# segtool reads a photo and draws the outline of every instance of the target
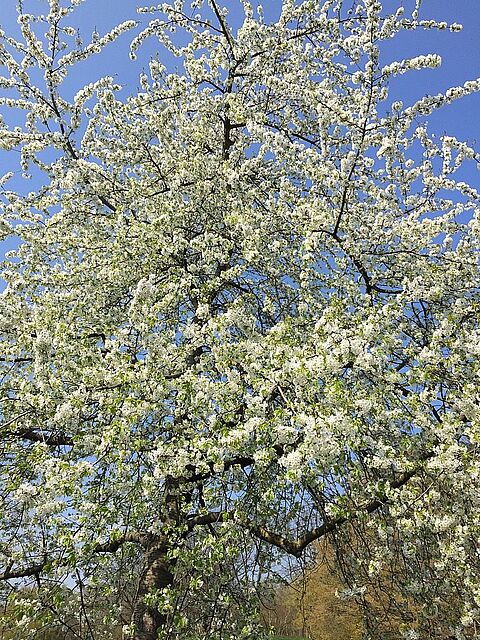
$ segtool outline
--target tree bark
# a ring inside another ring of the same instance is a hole
[[[147,605],[145,601],[146,596],[173,584],[174,576],[172,562],[167,556],[168,547],[166,539],[154,542],[145,552],[145,565],[141,574],[139,580],[132,617],[134,632],[131,640],[157,640],[159,630],[166,625],[167,619],[166,615],[158,611],[157,607]]]

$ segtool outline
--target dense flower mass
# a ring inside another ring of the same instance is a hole
[[[16,116],[0,125],[0,147],[11,154],[13,169],[1,177],[0,237],[21,239],[1,267],[6,286],[0,297],[0,410],[3,462],[1,467],[0,560],[7,618],[16,610],[15,639],[34,637],[42,626],[100,640],[123,636],[135,640],[263,637],[254,605],[272,567],[282,566],[282,553],[299,558],[312,542],[328,535],[335,548],[347,595],[363,605],[366,638],[384,637],[370,608],[388,577],[391,612],[402,618],[404,638],[473,638],[480,619],[479,362],[479,192],[461,178],[463,165],[480,160],[472,146],[449,135],[431,136],[424,115],[480,89],[480,78],[409,105],[389,99],[389,84],[400,74],[440,66],[441,58],[432,53],[383,65],[382,42],[410,29],[460,29],[421,16],[420,1],[389,13],[375,0],[283,0],[271,20],[257,3],[242,0],[243,23],[229,20],[229,2],[179,0],[139,9],[139,21],[130,20],[83,45],[74,26],[77,0],[49,0],[48,15],[18,14],[22,42],[1,32],[0,105]],[[146,38],[158,38],[159,56],[145,63],[138,92],[125,99],[113,77],[99,78],[73,92],[63,86],[73,67],[132,30],[131,57],[141,56]],[[31,186],[14,181],[16,156]],[[165,51],[177,57],[177,72],[160,62]]]

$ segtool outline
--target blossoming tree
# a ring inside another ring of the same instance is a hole
[[[407,106],[389,101],[389,83],[396,75],[441,64],[434,53],[382,66],[382,43],[407,29],[446,29],[447,25],[422,18],[419,5],[386,11],[376,0],[282,0],[275,19],[266,19],[259,5],[242,0],[243,18],[238,25],[220,0],[175,1],[140,10],[143,26],[129,21],[84,46],[76,39],[75,8],[82,0],[49,0],[48,15],[30,15],[26,1],[19,11],[20,40],[1,33],[0,50],[3,113],[11,113],[0,129],[0,143],[34,186],[25,188],[8,173],[2,179],[1,234],[21,238],[20,246],[3,262],[2,277],[7,285],[0,299],[1,434],[2,440],[0,539],[2,589],[18,615],[13,636],[23,639],[55,624],[76,638],[110,639],[116,623],[124,623],[124,638],[254,638],[257,631],[247,612],[251,582],[279,553],[300,557],[310,543],[329,535],[352,596],[367,607],[382,576],[393,572],[391,599],[403,617],[406,638],[468,638],[480,614],[478,405],[479,345],[479,193],[456,176],[465,162],[477,162],[475,151],[460,139],[430,136],[424,119],[434,110],[480,88],[477,79]],[[110,76],[91,82],[70,99],[64,82],[74,67],[132,29],[131,56],[140,55],[145,38],[157,37],[162,47],[140,78],[140,90],[126,100]],[[110,608],[102,623],[90,608],[100,593]],[[264,557],[240,572],[239,549]],[[161,64],[163,50],[178,57],[178,73]],[[62,612],[69,591],[69,613]]]

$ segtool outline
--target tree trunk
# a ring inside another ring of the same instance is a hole
[[[172,561],[168,559],[167,554],[168,547],[165,539],[153,543],[145,552],[145,565],[140,576],[132,616],[132,621],[134,629],[132,640],[157,640],[158,631],[165,625],[168,616],[158,611],[157,606],[150,606],[145,603],[145,595],[154,593],[158,590],[172,585],[174,580]]]

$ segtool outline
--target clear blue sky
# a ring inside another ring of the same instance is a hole
[[[392,100],[401,99],[407,104],[426,94],[433,94],[480,76],[480,0],[423,0],[422,17],[461,23],[465,26],[462,32],[456,33],[420,30],[413,32],[406,32],[398,38],[386,43],[384,54],[386,63],[391,61],[421,54],[438,53],[442,56],[443,62],[441,69],[412,72],[394,80],[391,93]],[[126,85],[129,92],[134,91],[137,85],[138,73],[149,56],[158,51],[161,58],[164,54],[155,39],[150,39],[144,48],[139,62],[133,64],[128,57],[128,35],[124,35],[119,41],[94,58],[87,64],[79,65],[68,85],[69,91],[72,95],[84,84],[104,75],[114,75],[120,84]],[[144,21],[148,19],[147,15],[136,16],[136,7],[154,4],[137,0],[85,0],[84,4],[76,11],[73,26],[78,27],[86,42],[94,28],[103,33],[125,19],[139,17]],[[445,132],[468,141],[480,151],[480,94],[475,94],[446,107],[435,113],[429,118],[431,128],[438,134]],[[17,33],[16,14],[16,0],[0,0],[0,26],[8,33]],[[24,0],[24,11],[34,13],[48,13],[48,4],[46,0]],[[281,0],[262,0],[267,15],[277,14],[281,4]],[[480,173],[471,165],[463,177],[480,188]],[[384,8],[397,8],[402,3],[408,11],[414,0],[383,0]],[[218,0],[222,4],[228,7],[234,18],[239,16],[239,0]],[[0,175],[9,169],[7,154],[1,153],[0,158]]]
[[[423,0],[422,9],[423,17],[461,23],[465,26],[461,33],[426,31],[406,32],[399,38],[388,43],[385,53],[386,59],[403,58],[413,55],[437,52],[442,56],[443,62],[441,69],[410,73],[396,81],[395,98],[401,95],[405,102],[428,93],[435,93],[451,86],[480,76],[480,0]],[[82,6],[75,12],[75,23],[86,40],[95,26],[101,34],[119,22],[132,17],[136,18],[136,7],[157,3],[138,0],[85,0]],[[126,44],[128,36],[124,37],[92,60],[93,64],[80,66],[74,79],[75,89],[101,75],[116,74],[120,83],[127,83],[134,89],[139,66],[129,62]],[[459,137],[480,140],[480,94],[466,98],[430,117],[432,124],[440,131],[444,129]],[[0,24],[6,32],[16,31],[16,0],[1,0]],[[46,0],[23,0],[26,12],[46,12],[48,4]],[[281,5],[281,0],[262,0],[267,13],[275,14]],[[402,4],[409,8],[414,0],[382,0],[386,8],[397,7]],[[233,15],[239,15],[239,0],[219,0],[221,4],[228,7]],[[160,48],[152,38],[147,44],[146,51],[153,53]],[[142,15],[141,19],[146,20],[148,16]]]

